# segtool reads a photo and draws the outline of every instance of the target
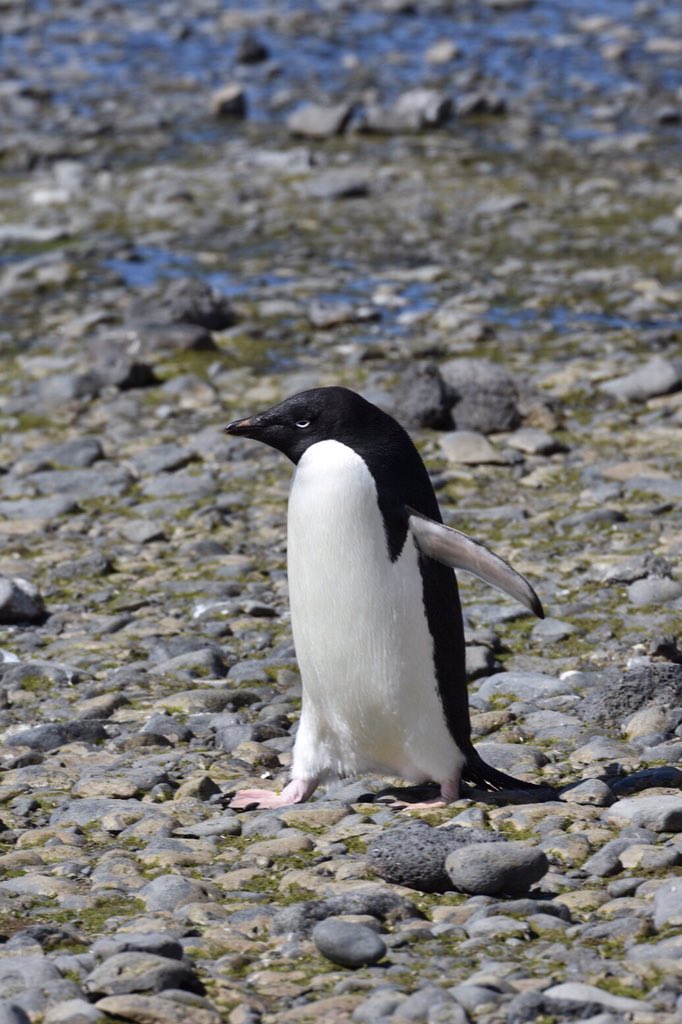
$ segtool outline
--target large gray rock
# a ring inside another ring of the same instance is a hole
[[[378,933],[366,925],[330,917],[320,922],[313,928],[312,938],[319,951],[328,959],[341,966],[355,968],[372,965],[384,957],[387,950],[386,944]]]
[[[393,400],[395,415],[406,428],[418,428],[425,427],[443,430],[451,430],[454,426],[451,414],[454,396],[442,377],[438,368],[434,363],[420,362],[409,365],[402,375],[394,393]]]
[[[682,832],[682,795],[654,795],[631,797],[620,800],[604,811],[601,817],[609,823],[620,827],[633,825],[659,832]]]
[[[445,862],[445,869],[455,889],[473,894],[489,895],[525,892],[546,873],[549,867],[549,862],[544,852],[520,842],[509,842],[501,844],[474,844],[450,853]]]
[[[424,892],[443,892],[451,889],[451,880],[445,869],[446,858],[451,851],[473,844],[503,842],[503,837],[497,833],[476,828],[451,827],[447,828],[436,828],[422,821],[416,821],[387,830],[369,844],[366,857],[369,868],[386,881]]]
[[[9,745],[18,746],[27,746],[34,750],[48,751],[73,742],[97,743],[107,738],[107,734],[104,728],[99,722],[84,720],[62,723],[50,723],[26,729],[12,735],[4,741]]]
[[[588,689],[576,709],[581,718],[592,725],[611,727],[615,723],[621,723],[637,711],[650,704],[670,708],[682,706],[682,665],[666,662],[635,667],[623,673],[615,671],[599,674],[597,682]]]
[[[64,977],[55,965],[45,955],[32,953],[25,955],[18,955],[15,950],[13,955],[0,956],[0,992],[9,1005],[16,1007],[34,1019],[45,1011],[47,1007],[58,1001],[83,996],[80,988],[72,981]],[[12,1021],[12,1017],[8,1016],[8,1024],[23,1024],[20,1013],[17,1012],[16,1021]]]
[[[452,413],[457,429],[465,429],[487,434],[495,432],[515,430],[520,424],[521,418],[518,405],[519,397],[517,386],[512,376],[503,366],[485,359],[459,358],[443,363],[440,368],[443,378],[454,394],[455,400]]]
[[[132,993],[155,993],[168,989],[186,989],[190,991],[203,992],[203,988],[193,968],[180,961],[141,951],[117,953],[96,967],[85,979],[83,989],[93,997]]]
[[[669,360],[659,356],[655,357],[626,375],[607,381],[601,385],[601,390],[617,399],[625,401],[644,401],[652,397],[678,390],[682,385],[682,359]]]

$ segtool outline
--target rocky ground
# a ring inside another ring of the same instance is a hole
[[[0,538],[0,1024],[296,1022],[675,1022],[682,1011],[682,796],[681,509],[682,345],[682,186],[680,156],[682,26],[678,5],[514,3],[224,4],[203,0],[117,7],[65,0],[46,6],[5,3],[0,158]],[[484,585],[462,577],[475,740],[485,758],[504,770],[557,787],[555,800],[473,792],[440,812],[397,810],[389,801],[390,779],[343,780],[298,809],[234,813],[228,801],[246,783],[278,785],[286,776],[301,696],[289,625],[285,567],[286,463],[278,454],[222,433],[222,425],[309,385],[351,385],[409,425],[433,475],[447,522],[479,537],[530,577],[548,614],[539,622]]]

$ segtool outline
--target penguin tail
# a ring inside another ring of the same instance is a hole
[[[538,784],[517,779],[498,770],[485,762],[473,747],[467,754],[467,758],[463,773],[463,779],[480,789],[496,792],[510,790],[528,792],[537,797],[543,796],[546,800],[556,796],[556,789],[546,784]]]

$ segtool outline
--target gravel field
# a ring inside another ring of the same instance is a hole
[[[682,1018],[682,472],[682,14],[678,3],[352,0],[264,2],[19,3],[0,3],[0,625],[0,1024],[306,1024],[564,1024],[672,1024]],[[236,814],[229,799],[241,787],[285,782],[302,696],[290,629],[286,571],[286,504],[291,468],[275,451],[223,433],[222,426],[309,386],[351,386],[396,416],[411,432],[432,474],[446,522],[483,540],[529,578],[546,608],[542,622],[482,583],[461,575],[474,739],[486,761],[521,778],[556,787],[555,800],[473,791],[444,810],[397,809],[390,800],[400,779],[345,779],[318,791],[308,805]]]

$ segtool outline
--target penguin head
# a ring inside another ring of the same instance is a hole
[[[261,413],[230,423],[225,429],[228,434],[248,437],[262,442],[280,451],[296,464],[307,449],[322,440],[337,440],[354,448],[371,438],[379,442],[396,429],[403,433],[395,420],[353,391],[335,386],[304,391]]]

